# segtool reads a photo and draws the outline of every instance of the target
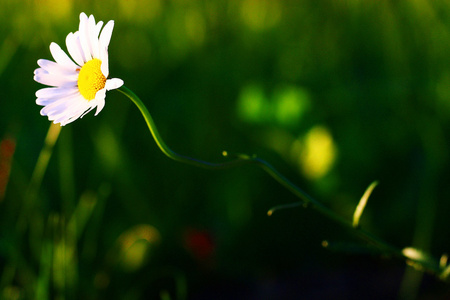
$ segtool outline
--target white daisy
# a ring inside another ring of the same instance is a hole
[[[41,89],[36,92],[36,103],[44,107],[40,110],[41,115],[48,116],[48,119],[63,126],[80,118],[96,107],[96,115],[102,110],[105,104],[106,91],[118,88],[123,85],[123,81],[117,78],[107,79],[109,74],[108,61],[108,48],[114,25],[114,21],[109,21],[102,29],[103,21],[96,23],[93,15],[88,16],[84,13],[80,13],[79,31],[67,34],[66,43],[67,49],[72,59],[55,43],[51,43],[50,50],[55,62],[41,58],[37,62],[40,67],[34,71],[34,80],[51,87]]]

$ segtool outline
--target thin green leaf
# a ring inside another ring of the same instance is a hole
[[[369,197],[371,194],[374,188],[378,185],[378,181],[373,181],[369,186],[361,198],[355,210],[353,217],[353,227],[355,228],[359,227],[359,221],[366,205]]]

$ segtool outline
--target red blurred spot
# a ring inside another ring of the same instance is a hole
[[[3,200],[9,178],[11,168],[12,158],[15,150],[16,142],[14,138],[4,138],[0,143],[0,201]]]
[[[207,262],[211,260],[215,249],[215,245],[212,237],[210,233],[204,230],[192,229],[187,229],[184,234],[184,240],[185,246],[192,255],[197,259],[202,262]]]

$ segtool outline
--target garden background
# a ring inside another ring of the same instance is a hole
[[[217,171],[199,169],[170,160],[157,148],[140,113],[130,100],[117,91],[108,92],[104,109],[96,118],[92,113],[62,128],[47,164],[36,166],[50,125],[35,103],[35,91],[43,87],[32,80],[37,58],[51,59],[49,44],[56,41],[64,50],[66,34],[78,30],[79,14],[83,11],[101,21],[116,20],[109,51],[110,77],[118,77],[145,102],[167,144],[178,153],[210,161],[226,161],[221,152],[254,155],[265,159],[320,202],[349,220],[366,187],[375,180],[379,181],[362,216],[360,226],[399,248],[412,246],[427,251],[437,258],[450,251],[450,167],[450,2],[446,1],[266,0],[203,1],[125,0],[89,1],[55,0],[1,0],[0,13],[0,299],[260,299],[445,299],[450,296],[450,286],[397,260],[373,251],[346,229],[308,208],[297,207],[278,211],[269,217],[266,211],[275,206],[299,201],[258,167],[249,166]],[[33,173],[45,171],[41,182],[32,181]],[[49,139],[58,135],[55,130],[49,132]]]

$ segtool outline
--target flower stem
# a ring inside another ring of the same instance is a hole
[[[52,154],[54,146],[59,136],[61,130],[61,126],[53,123],[50,126],[45,139],[43,148],[42,148],[33,172],[28,186],[25,193],[23,206],[17,221],[17,227],[22,231],[24,230],[27,222],[28,215],[33,209],[41,183],[45,173]]]
[[[126,87],[124,86],[117,89],[130,99],[138,108],[142,114],[153,137],[160,150],[167,156],[173,160],[203,168],[215,170],[229,168],[249,164],[253,164],[259,166],[283,186],[293,193],[296,196],[302,200],[302,204],[290,204],[283,206],[278,206],[268,211],[269,216],[275,211],[279,209],[301,205],[313,208],[328,218],[333,220],[339,223],[370,244],[387,254],[391,255],[416,265],[420,265],[423,269],[433,273],[438,274],[442,271],[437,264],[423,264],[420,259],[416,259],[406,256],[400,249],[393,246],[359,227],[355,228],[350,221],[339,215],[310,196],[305,192],[280,173],[269,163],[255,156],[239,155],[237,159],[221,163],[213,163],[205,161],[179,154],[168,147],[160,135],[154,121],[146,107],[136,94]],[[222,155],[227,156],[226,151]]]

